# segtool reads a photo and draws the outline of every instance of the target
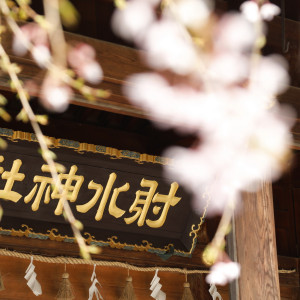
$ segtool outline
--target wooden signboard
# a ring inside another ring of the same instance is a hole
[[[65,170],[59,174],[66,197],[76,218],[84,224],[83,234],[89,244],[93,244],[131,250],[144,250],[161,254],[169,253],[184,256],[190,256],[195,246],[197,233],[200,228],[201,218],[194,214],[191,208],[189,194],[175,181],[165,179],[162,175],[162,164],[170,163],[168,159],[139,153],[62,139],[51,138],[58,158],[57,162],[65,166]],[[0,233],[9,235],[26,236],[30,238],[47,239],[68,242],[74,242],[70,225],[66,223],[62,214],[63,210],[62,198],[56,189],[51,188],[52,181],[48,167],[38,153],[38,146],[35,136],[30,133],[19,132],[2,128],[0,134],[8,140],[8,148],[0,152],[0,190],[1,204],[4,210],[4,214],[0,225]]]

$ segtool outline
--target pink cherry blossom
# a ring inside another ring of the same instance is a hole
[[[12,49],[15,54],[19,56],[23,56],[26,55],[30,46],[30,41],[29,37],[25,34],[21,32],[14,35],[12,46]]]
[[[287,63],[284,58],[278,55],[273,55],[271,56],[261,57],[257,64],[254,67],[250,79],[251,79],[250,84],[250,88],[256,89],[269,95],[275,95],[283,93],[288,87],[289,82],[289,78],[287,70]]]
[[[67,56],[68,62],[78,75],[83,78],[87,81],[92,84],[96,84],[100,83],[103,77],[103,72],[101,67],[96,60],[96,53],[93,47],[83,43],[81,43],[70,49]]]
[[[51,56],[50,50],[49,48],[47,32],[41,27],[35,23],[29,23],[22,26],[19,31],[14,37],[12,46],[13,50],[16,55],[24,56],[31,47],[32,57],[42,69],[50,62]]]
[[[281,10],[280,9],[277,5],[270,3],[266,3],[262,5],[260,12],[263,19],[267,21],[271,21],[275,16],[280,14]]]
[[[206,281],[210,284],[221,285],[223,286],[235,279],[239,277],[240,273],[240,266],[238,263],[232,262],[219,262],[217,263],[211,267],[211,271],[206,277]]]
[[[15,35],[13,41],[13,51],[18,55],[25,55],[31,43],[36,46],[37,45],[41,45],[48,46],[48,39],[47,32],[41,27],[38,24],[34,23],[29,23],[20,27],[20,32]]]
[[[251,23],[248,22],[242,15],[235,13],[228,13],[223,16],[216,27],[214,37],[213,35],[214,45],[215,51],[220,52],[228,51],[231,52],[249,52],[252,48],[255,41],[256,37],[255,31]]]
[[[171,4],[168,8],[175,17],[177,19],[186,26],[191,29],[196,30],[202,27],[207,21],[211,13],[212,9],[213,1],[197,0],[177,0]]]
[[[87,44],[83,43],[79,43],[68,52],[68,61],[72,67],[77,68],[79,65],[88,60],[93,60],[96,58],[96,54],[95,49],[91,46]]]
[[[283,120],[280,116],[284,111],[275,104],[271,111],[266,109],[264,94],[256,90],[237,88],[215,90],[213,93],[205,93],[184,85],[171,85],[160,75],[152,73],[131,76],[131,84],[124,89],[126,95],[136,104],[144,108],[160,126],[164,122],[166,127],[173,127],[180,131],[193,132],[199,135],[202,142],[198,147],[191,149],[180,148],[176,147],[168,149],[164,155],[174,159],[174,165],[165,167],[168,175],[179,181],[194,193],[197,211],[204,207],[205,202],[202,196],[208,187],[211,192],[212,201],[209,208],[209,214],[220,213],[232,198],[238,199],[241,191],[255,190],[261,180],[268,180],[277,179],[282,169],[282,157],[284,157],[291,141],[289,130],[292,124]],[[294,116],[290,114],[290,120]],[[275,130],[277,134],[271,134]]]
[[[260,6],[258,4],[256,1],[245,1],[241,6],[240,8],[243,14],[248,20],[252,22],[256,22],[260,19],[266,20],[268,21],[272,20],[275,16],[280,14],[280,8],[274,4],[267,2]]]
[[[222,52],[215,55],[212,55],[208,63],[207,70],[210,79],[214,85],[223,84],[228,85],[237,84],[242,82],[248,78],[250,70],[250,63],[248,58],[245,54],[235,53]],[[240,62],[237,64],[236,62]]]
[[[51,111],[58,112],[60,113],[65,111],[67,109],[68,105],[73,93],[71,88],[65,84],[59,81],[58,79],[48,75],[44,80],[42,85],[40,97],[40,100],[45,107]]]
[[[87,64],[82,65],[82,67],[78,69],[78,74],[82,77],[88,82],[95,85],[100,83],[103,77],[103,72],[101,67],[97,62],[93,61],[89,62],[85,63]]]
[[[147,31],[141,43],[142,48],[146,50],[144,54],[146,62],[152,67],[159,70],[169,69],[176,73],[183,75],[190,73],[197,67],[197,59],[198,57],[192,41],[181,26],[181,25],[170,19],[163,19],[153,24]]]
[[[187,31],[167,13],[149,27],[139,43],[145,51],[144,57],[149,66],[156,70],[167,70],[184,77],[184,80],[169,81],[159,73],[134,74],[127,80],[131,82],[123,89],[125,94],[134,104],[143,108],[157,125],[164,128],[173,128],[180,132],[194,133],[200,142],[192,148],[173,147],[166,150],[164,155],[173,158],[174,164],[165,167],[166,176],[178,181],[194,194],[194,208],[199,212],[203,210],[208,194],[211,200],[209,205],[208,214],[220,214],[227,204],[234,199],[238,202],[242,191],[257,191],[262,180],[276,180],[282,171],[292,139],[289,131],[295,114],[280,107],[275,98],[277,94],[282,93],[288,86],[288,76],[284,60],[275,56],[259,57],[255,54],[250,55],[257,38],[253,24],[237,13],[230,13],[220,18],[213,29],[212,48],[205,54],[195,48]]]
[[[247,1],[243,2],[241,6],[240,5],[240,9],[243,14],[248,20],[252,22],[256,22],[259,18],[260,17],[259,12],[259,8],[256,2],[251,0],[252,1]]]
[[[49,48],[47,46],[40,44],[41,45],[34,46],[32,50],[32,56],[33,58],[40,67],[43,68],[47,66],[51,59],[51,56]]]
[[[127,40],[131,40],[138,41],[143,35],[152,22],[155,20],[155,14],[153,4],[156,4],[151,1],[132,0],[127,2],[126,1],[126,6],[123,10],[119,9],[114,12],[112,19],[112,28],[116,34]]]

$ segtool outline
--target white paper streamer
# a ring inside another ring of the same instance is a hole
[[[92,284],[89,289],[89,296],[88,300],[92,300],[94,295],[96,296],[97,300],[102,299],[100,300],[104,300],[98,289],[96,285],[99,284],[101,288],[102,287],[99,281],[97,280],[95,271],[96,265],[94,265],[94,269],[91,278]]]
[[[159,283],[160,279],[157,274],[158,274],[158,269],[157,269],[153,278],[150,285],[150,290],[152,291],[151,296],[153,298],[156,300],[164,300],[166,299],[166,295],[162,290],[161,292],[162,285]]]
[[[223,300],[221,296],[217,290],[216,286],[214,285],[216,284],[211,284],[210,287],[209,292],[211,295],[213,299],[214,300],[218,299],[219,300]]]
[[[37,281],[36,276],[37,276],[35,272],[34,273],[35,267],[33,264],[33,257],[31,257],[31,261],[25,272],[25,276],[23,277],[27,280],[27,284],[36,296],[38,296],[42,294],[42,291],[40,283]]]

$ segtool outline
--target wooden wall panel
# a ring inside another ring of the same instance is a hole
[[[43,291],[43,295],[38,298],[33,294],[26,284],[24,277],[29,260],[17,258],[9,258],[4,256],[0,256],[0,270],[6,290],[0,291],[0,300],[17,300],[22,299],[31,300],[35,299],[54,300],[59,287],[60,277],[64,270],[64,264],[58,264],[44,263],[33,261],[36,267],[37,279],[41,283]],[[96,267],[97,278],[102,285],[101,293],[105,300],[117,300],[125,284],[127,273],[126,269],[110,267]],[[279,269],[295,269],[295,273],[285,274],[280,274],[280,284],[281,300],[299,300],[300,295],[299,272],[299,259],[295,259],[279,257]],[[70,281],[74,290],[75,299],[87,299],[90,285],[90,278],[93,270],[93,266],[85,265],[66,265],[67,271],[70,275]],[[163,290],[167,293],[167,300],[181,300],[183,289],[183,283],[186,277],[182,274],[162,272],[159,273],[163,286]],[[133,284],[137,300],[154,300],[150,297],[149,290],[149,284],[153,277],[153,273],[129,271],[133,279]],[[194,296],[194,300],[212,300],[208,290],[209,286],[205,282],[205,275],[192,275],[188,277]],[[223,300],[237,300],[229,298],[229,286],[217,286],[218,291],[222,296]]]
[[[24,279],[25,271],[30,261],[25,259],[11,258],[0,256],[0,269],[3,279],[5,290],[0,291],[0,300],[24,299],[28,300],[37,299],[26,284],[26,280]],[[97,277],[102,286],[101,293],[105,300],[116,300],[120,295],[124,287],[127,274],[127,269],[109,267],[96,267]],[[43,293],[40,298],[44,300],[54,300],[57,293],[61,276],[64,271],[64,264],[56,264],[34,262],[35,270],[37,274],[37,278],[42,287]],[[93,270],[93,266],[81,265],[67,265],[67,271],[70,276],[70,281],[72,285],[76,299],[88,299],[88,291],[91,284],[90,280]],[[160,272],[159,275],[163,286],[162,290],[167,293],[167,300],[177,300],[181,299],[185,277],[183,274]],[[154,300],[150,296],[149,286],[154,274],[149,272],[140,272],[130,271],[130,275],[132,276],[135,293],[138,300]]]
[[[30,261],[26,259],[16,258],[11,258],[0,256],[0,270],[6,290],[0,291],[0,300],[11,300],[22,299],[31,300],[35,299],[54,300],[58,290],[61,277],[65,267],[64,264],[43,263],[34,261],[37,278],[42,287],[43,294],[38,298],[34,295],[27,285],[24,277],[26,269]],[[127,274],[127,270],[122,268],[108,267],[99,267],[96,268],[97,278],[102,286],[100,292],[105,300],[117,300],[120,296],[124,287]],[[93,269],[93,265],[67,265],[66,267],[73,290],[76,299],[88,299],[88,291],[91,284],[90,279]],[[167,300],[181,300],[183,292],[183,284],[185,280],[185,275],[176,273],[166,272],[159,272],[160,281],[162,285],[162,289],[167,295]],[[130,271],[130,276],[132,276],[134,289],[137,300],[151,300],[149,287],[154,274],[151,272],[144,272]],[[210,300],[211,296],[208,292],[209,287],[204,281],[205,275],[200,275],[202,283],[197,286],[193,286],[193,292],[198,289],[198,293],[195,296],[194,300]],[[223,300],[229,300],[229,287],[217,287],[218,291],[222,296]],[[192,284],[192,279],[190,275],[188,279]]]

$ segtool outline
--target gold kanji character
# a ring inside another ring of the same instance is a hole
[[[98,221],[102,219],[103,215],[108,199],[117,176],[116,173],[111,173],[107,183],[101,200],[95,218]],[[124,192],[129,190],[130,185],[127,183],[122,186],[114,189],[110,202],[109,207],[109,213],[116,218],[119,218],[126,212],[116,206],[116,202],[120,192]],[[103,190],[103,185],[92,182],[91,180],[87,188],[96,190],[95,194],[91,200],[85,204],[76,206],[77,211],[82,213],[86,213],[90,209],[96,204]]]
[[[146,191],[148,192],[138,190],[136,193],[136,197],[134,202],[131,206],[129,210],[130,214],[134,211],[137,213],[133,216],[128,218],[124,218],[126,224],[130,224],[134,222],[138,218],[139,218],[138,223],[137,221],[138,226],[143,226],[145,221],[146,216],[148,211],[155,192],[158,185],[159,184],[155,181],[151,180],[147,180],[143,178],[140,184],[143,187],[149,187],[149,191]],[[146,196],[146,199],[141,199],[141,196]],[[141,204],[144,207],[137,206],[137,205]]]
[[[60,173],[59,178],[61,182],[62,194],[56,187],[51,194],[51,199],[59,199],[58,204],[54,212],[56,216],[62,214],[63,208],[63,204],[64,200],[68,200],[71,202],[75,202],[77,198],[80,188],[84,180],[84,176],[75,175],[78,168],[75,164],[70,168],[70,172],[68,174],[64,174]],[[48,185],[45,195],[44,199],[44,203],[48,204],[50,201],[50,185],[53,184],[53,180],[51,177],[39,176],[35,176],[33,180],[36,184],[29,194],[24,199],[25,203],[30,202],[36,192],[39,182],[40,186],[38,192],[32,205],[32,210],[34,211],[38,210],[40,203],[46,187]],[[45,164],[40,168],[44,172],[50,172],[50,166]],[[76,181],[75,185],[72,185],[73,181]]]
[[[5,186],[3,190],[0,190],[0,198],[7,200],[12,200],[10,201],[17,202],[22,196],[22,195],[14,191],[12,191],[13,185],[15,181],[23,181],[25,177],[26,176],[22,173],[18,173],[20,168],[23,162],[19,159],[17,159],[13,161],[13,165],[10,172],[4,171],[6,172],[2,172],[5,170],[1,167],[0,168],[0,173],[2,173],[2,179],[7,180]],[[0,156],[0,162],[3,162],[4,158],[3,156]]]
[[[146,222],[148,226],[154,228],[158,228],[162,226],[165,222],[170,206],[174,206],[178,204],[178,202],[182,199],[179,197],[175,197],[175,195],[177,191],[179,186],[177,182],[172,182],[171,187],[168,195],[162,195],[158,193],[155,195],[152,202],[155,203],[164,203],[163,209],[159,219],[155,220],[155,221],[147,219]],[[153,209],[153,213],[156,215],[158,214],[161,208],[161,207],[155,205]]]
[[[168,195],[162,195],[158,193],[154,194],[158,185],[157,181],[150,180],[146,180],[143,178],[140,185],[143,187],[147,187],[150,189],[147,192],[138,190],[136,193],[136,197],[134,202],[131,206],[129,210],[130,214],[135,210],[136,214],[128,218],[124,218],[126,224],[131,224],[139,218],[138,223],[137,221],[138,226],[143,226],[149,209],[151,204],[151,202],[156,203],[164,203],[163,209],[161,214],[159,218],[154,221],[147,218],[146,223],[149,227],[158,228],[162,226],[165,222],[170,206],[174,206],[182,199],[175,196],[176,192],[178,188],[178,183],[174,182],[172,184]],[[162,207],[154,205],[153,212],[156,216],[160,211]],[[141,199],[141,196],[146,196],[146,199]]]

